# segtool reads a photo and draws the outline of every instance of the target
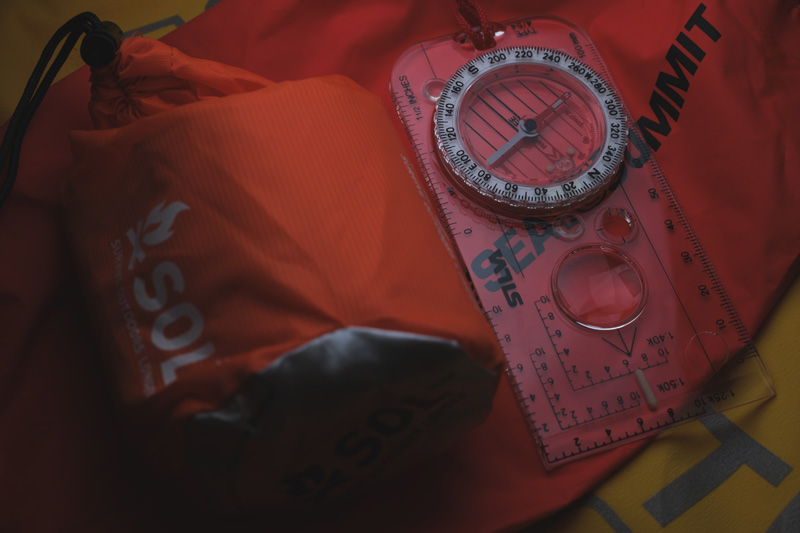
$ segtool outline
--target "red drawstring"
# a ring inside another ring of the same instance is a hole
[[[467,39],[471,41],[477,50],[483,50],[494,47],[496,45],[492,24],[488,19],[482,6],[475,0],[457,0],[458,8],[456,13],[456,17],[462,28]]]

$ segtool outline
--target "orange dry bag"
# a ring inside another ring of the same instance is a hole
[[[189,57],[157,41],[130,37],[110,66],[93,70],[90,112],[97,130],[72,133],[75,168],[62,190],[67,232],[95,328],[123,406],[133,421],[140,444],[156,467],[230,511],[250,510],[276,504],[320,502],[367,480],[385,475],[440,449],[488,415],[502,358],[491,330],[472,298],[467,283],[380,100],[347,78],[335,76],[276,84],[243,70]]]

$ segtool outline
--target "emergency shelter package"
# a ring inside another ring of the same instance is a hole
[[[231,510],[325,500],[354,484],[390,472],[418,457],[438,451],[489,414],[501,357],[490,330],[471,298],[453,255],[421,197],[409,162],[378,99],[347,79],[335,76],[276,84],[249,73],[212,62],[192,59],[158,41],[134,37],[124,40],[113,65],[93,71],[90,113],[98,130],[72,133],[75,168],[61,194],[71,249],[125,408],[140,426],[155,430],[142,441],[161,468],[179,470],[186,491],[205,480]]]
[[[683,2],[666,5],[629,2],[495,2],[476,12],[474,2],[279,3],[229,0],[197,4],[207,11],[158,42],[138,35],[185,20],[152,6],[153,25],[109,8],[100,14],[129,30],[111,66],[80,70],[50,88],[24,136],[15,186],[0,210],[0,384],[2,391],[0,458],[0,529],[34,531],[304,530],[475,531],[520,530],[573,504],[568,513],[532,527],[553,530],[702,529],[710,523],[753,529],[789,527],[797,491],[790,379],[799,375],[790,348],[775,357],[761,350],[778,394],[771,400],[665,432],[650,445],[644,439],[546,470],[513,376],[536,369],[547,393],[548,368],[524,362],[505,379],[507,331],[497,331],[492,316],[520,303],[505,278],[530,273],[543,262],[531,225],[506,233],[482,263],[460,260],[440,201],[432,201],[407,123],[425,115],[417,99],[459,95],[437,78],[419,88],[395,65],[407,50],[452,38],[466,47],[473,27],[518,39],[535,39],[546,17],[565,18],[584,30],[602,55],[648,152],[657,159],[705,252],[686,250],[690,261],[711,260],[745,330],[756,331],[796,274],[800,235],[794,214],[799,201],[798,108],[797,6],[791,2]],[[527,143],[550,139],[564,108],[582,95],[561,91],[541,114],[513,121],[518,134],[493,147],[490,164],[502,165]],[[681,374],[650,382],[631,373],[641,408],[665,409],[663,394],[681,385]],[[624,361],[650,362],[658,337],[624,335],[609,348]],[[728,497],[736,475],[749,468],[770,484],[736,485],[760,514]],[[505,298],[497,309],[476,303],[475,283]],[[537,317],[564,314],[563,302],[541,299]],[[578,329],[542,336],[545,350]],[[599,249],[627,261],[625,243]],[[52,20],[43,38],[82,7]],[[577,31],[565,44],[576,52],[585,42]],[[535,255],[529,271],[511,263]],[[703,299],[705,285],[692,282],[693,296]],[[540,61],[523,45],[520,59]]]

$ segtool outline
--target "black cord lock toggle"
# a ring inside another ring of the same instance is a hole
[[[88,32],[84,37],[80,46],[80,55],[84,62],[93,68],[101,68],[110,64],[113,60],[120,47],[123,37],[123,33],[120,27],[114,23],[109,21],[102,21],[99,25]]]

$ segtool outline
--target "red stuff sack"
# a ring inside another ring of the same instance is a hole
[[[137,440],[155,467],[228,510],[247,511],[277,504],[321,502],[361,482],[390,473],[440,449],[488,415],[502,358],[492,331],[475,304],[458,263],[423,194],[412,166],[379,99],[348,79],[335,76],[276,84],[240,69],[188,57],[157,41],[130,37],[110,66],[93,71],[90,110],[96,130],[72,133],[75,168],[61,191],[68,237],[97,335],[123,406],[136,427]]]

